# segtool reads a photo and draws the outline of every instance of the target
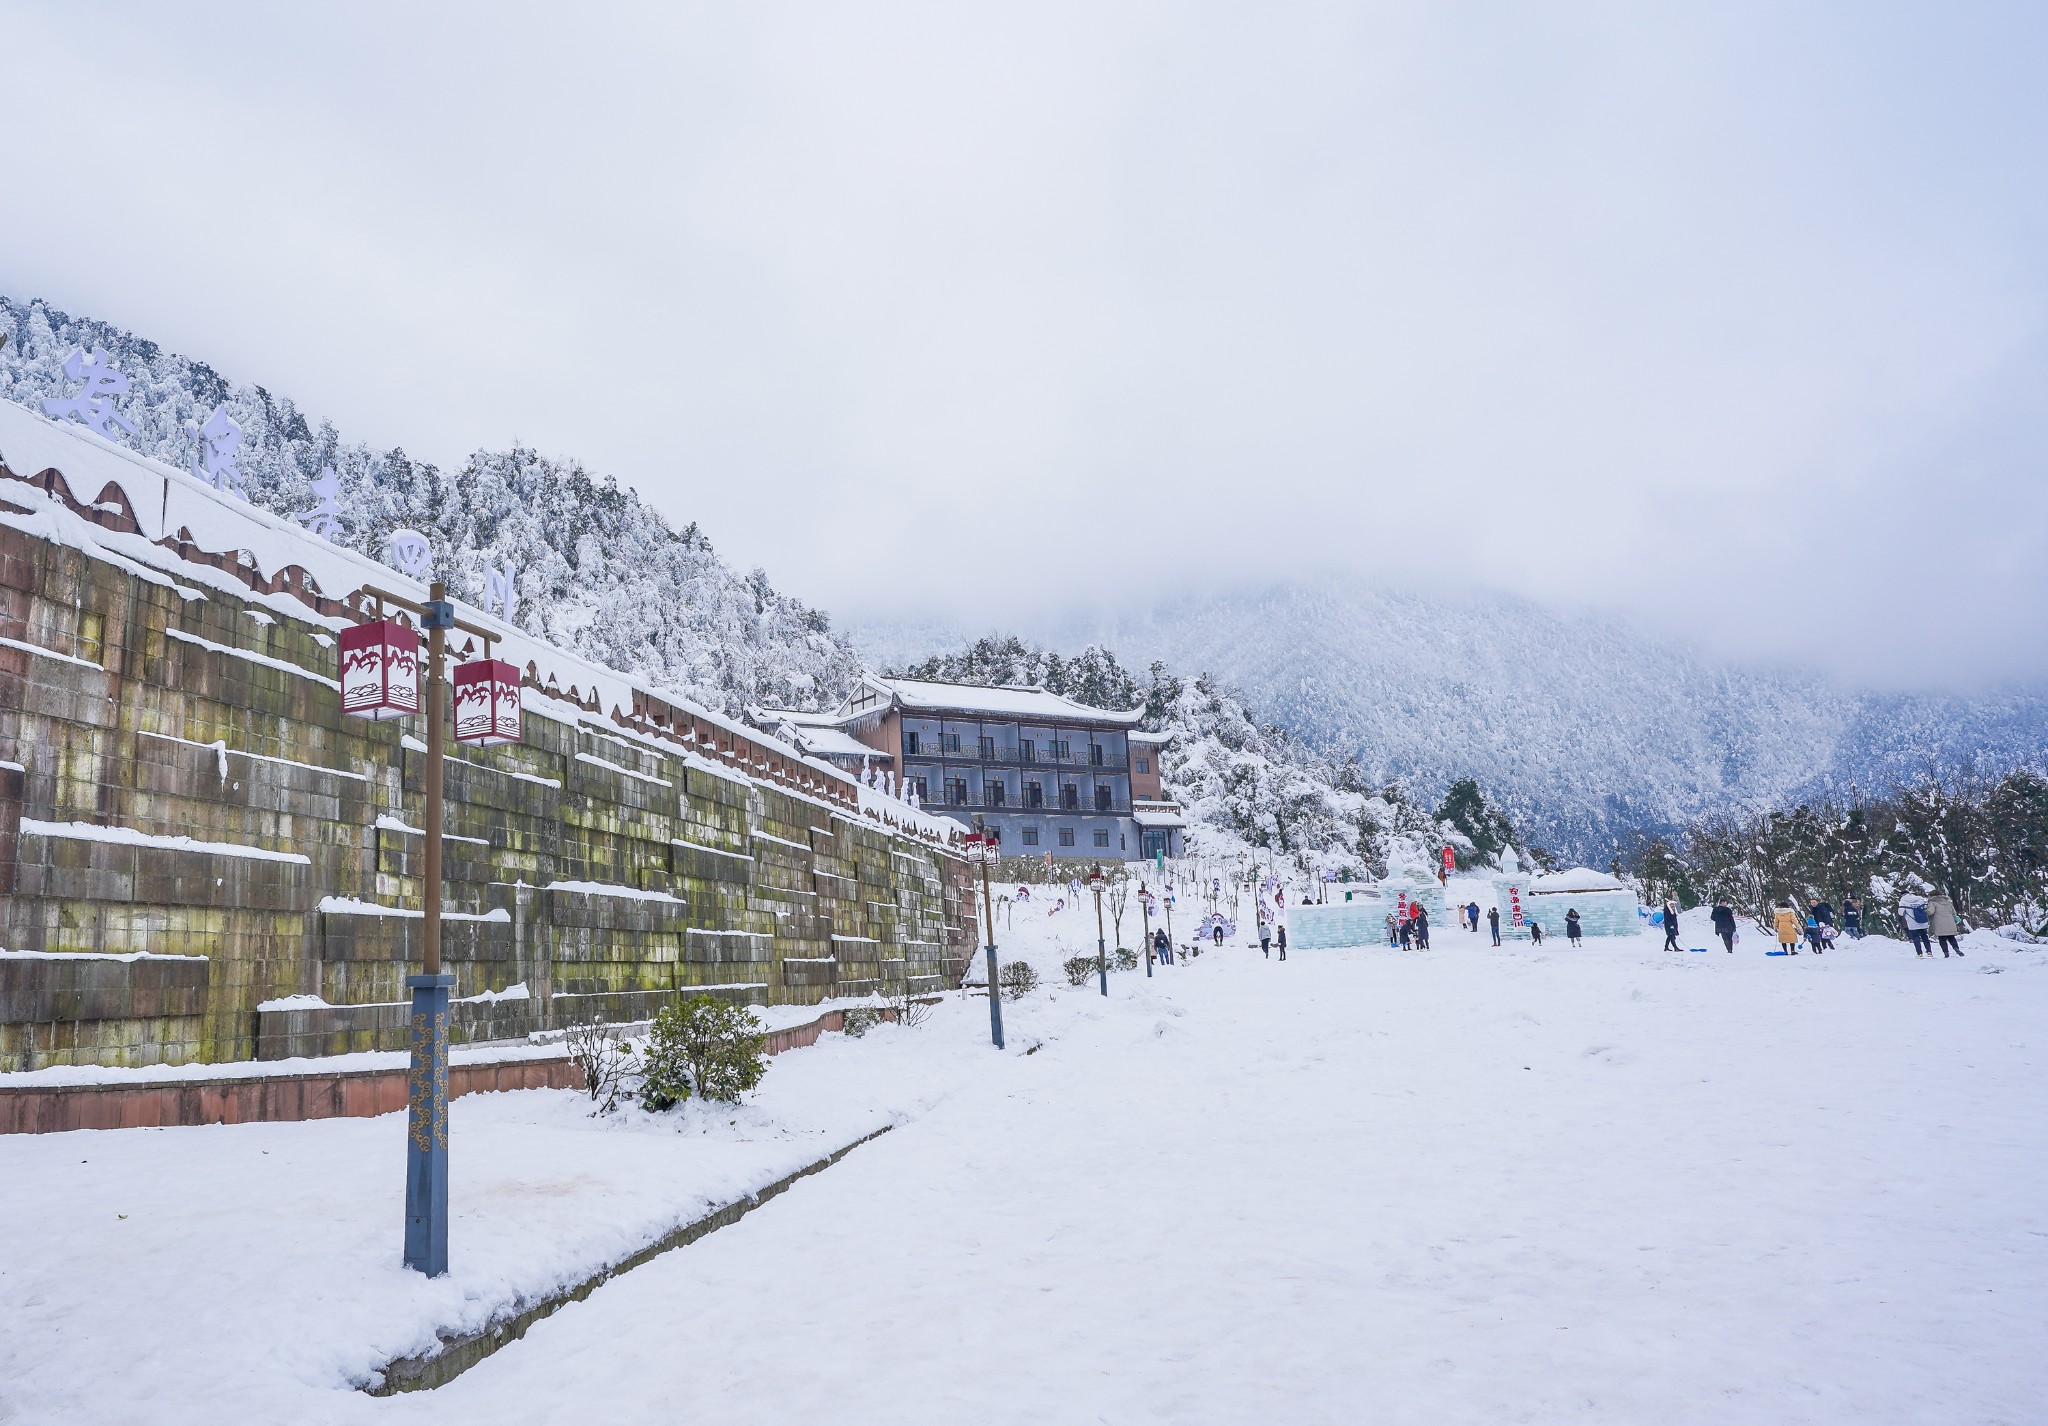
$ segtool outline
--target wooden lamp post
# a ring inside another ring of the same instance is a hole
[[[455,976],[443,972],[441,956],[443,779],[448,680],[443,671],[448,630],[457,627],[483,640],[484,656],[456,668],[457,740],[484,746],[517,741],[521,738],[518,670],[490,655],[494,632],[457,619],[443,582],[434,579],[425,604],[367,586],[361,593],[376,603],[373,616],[340,633],[342,710],[349,715],[383,720],[420,713],[418,631],[384,613],[386,604],[411,612],[428,634],[425,666],[426,764],[424,770],[424,849],[422,883],[422,974],[406,977],[411,996],[408,1097],[405,1265],[434,1278],[448,1271],[448,1078],[449,1010]]]

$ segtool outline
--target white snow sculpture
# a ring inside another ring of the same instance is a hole
[[[74,397],[59,399],[43,399],[44,412],[53,419],[72,418],[104,438],[112,439],[107,427],[110,421],[133,435],[137,429],[113,408],[112,397],[131,390],[131,379],[114,369],[105,349],[95,349],[89,356],[81,347],[65,359],[62,370],[68,379],[85,382],[83,389]]]
[[[236,461],[243,434],[242,428],[226,413],[224,406],[217,406],[204,424],[196,428],[201,448],[193,473],[198,478],[207,481],[217,489],[247,500]]]
[[[390,564],[402,573],[416,579],[426,579],[433,569],[432,545],[428,537],[415,530],[401,528],[393,531],[389,537],[387,548]]]
[[[345,527],[338,498],[339,477],[331,466],[324,468],[310,485],[317,502],[314,509],[297,514],[294,518],[320,537],[333,542]]]
[[[484,586],[483,607],[486,612],[496,612],[507,624],[512,622],[517,604],[516,580],[510,568],[487,566],[484,573]]]

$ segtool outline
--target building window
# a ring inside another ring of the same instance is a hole
[[[1034,780],[1026,783],[1024,788],[1025,806],[1036,808],[1044,806],[1044,793],[1042,784],[1038,781]]]
[[[1073,847],[1075,843],[1075,833],[1073,828],[1060,828],[1058,832],[1059,845],[1063,847]]]
[[[1107,848],[1109,844],[1109,833],[1107,829],[1096,829],[1093,834],[1094,844],[1098,848]]]
[[[1079,789],[1077,784],[1064,784],[1061,789],[1061,804],[1064,809],[1077,810],[1079,806]]]
[[[1151,770],[1149,758],[1140,757],[1135,760],[1135,771],[1140,774],[1149,774]]]
[[[1119,833],[1119,850],[1127,850],[1127,840],[1125,834]]]
[[[1036,742],[1032,739],[1020,739],[1019,746],[1020,762],[1031,763],[1036,761]]]
[[[999,781],[989,781],[984,783],[986,803],[992,807],[1000,807],[1004,805],[1005,797],[1005,785]]]
[[[926,777],[922,776],[917,776],[907,779],[914,789],[920,802],[928,801],[930,796]]]
[[[979,739],[979,755],[982,760],[987,761],[993,760],[996,756],[995,747],[995,738],[984,736]]]
[[[1039,829],[1032,827],[1026,827],[1021,830],[1021,840],[1023,845],[1030,846],[1037,846],[1039,842]]]
[[[1100,744],[1090,743],[1090,761],[1093,766],[1103,766],[1105,762],[1105,748]]]
[[[962,746],[960,734],[955,732],[942,733],[942,752],[952,754],[959,754]]]
[[[948,779],[946,786],[948,803],[957,806],[963,806],[967,803],[968,791],[966,781],[962,778]]]
[[[920,753],[920,736],[917,730],[906,730],[903,735],[904,745],[904,750],[906,754],[914,755]]]
[[[1113,789],[1107,786],[1097,786],[1095,793],[1096,809],[1103,811],[1111,811],[1113,804]]]
[[[1056,761],[1060,761],[1068,759],[1070,755],[1070,744],[1068,740],[1060,739],[1050,741],[1049,748],[1051,758]]]

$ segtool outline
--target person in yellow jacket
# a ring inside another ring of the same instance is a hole
[[[1781,902],[1775,910],[1775,932],[1783,952],[1793,955],[1798,955],[1797,945],[1803,933],[1798,916],[1789,904]]]

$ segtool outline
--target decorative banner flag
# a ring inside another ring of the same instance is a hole
[[[500,659],[479,659],[457,665],[452,680],[454,708],[455,738],[459,742],[480,746],[491,746],[519,742],[522,737],[519,669],[511,663]]]
[[[339,634],[340,680],[344,713],[381,721],[419,712],[419,686],[420,642],[417,630],[392,618],[345,627]]]

